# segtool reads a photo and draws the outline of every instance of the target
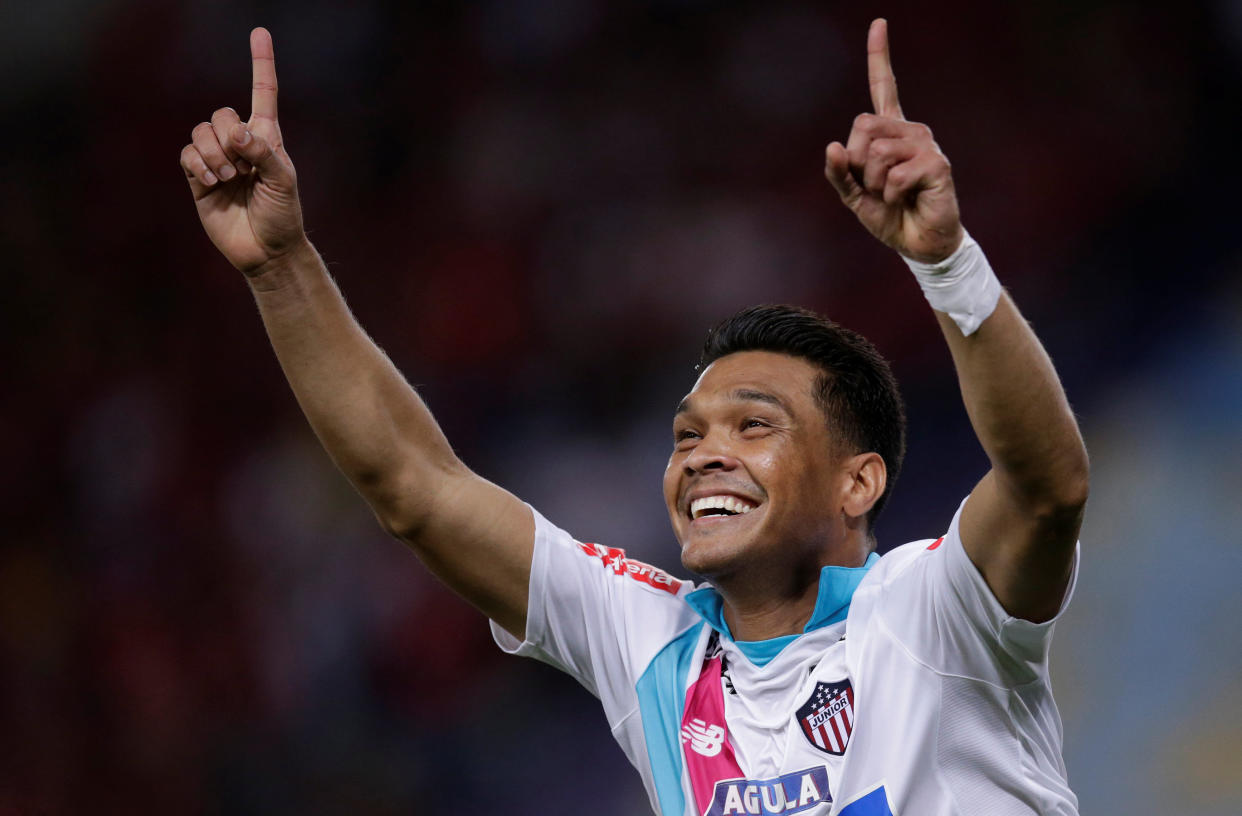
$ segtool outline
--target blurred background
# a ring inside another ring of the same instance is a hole
[[[1242,540],[1242,256],[1237,239],[1242,3],[1214,2],[863,3],[545,0],[467,3],[48,0],[1,10],[0,244],[8,261],[0,318],[5,353],[0,478],[0,813],[644,814],[649,806],[593,698],[546,666],[498,654],[482,617],[447,592],[380,528],[313,439],[283,381],[244,283],[202,236],[176,157],[194,126],[224,104],[249,114],[248,29],[264,24],[275,34],[284,132],[301,180],[306,222],[363,324],[422,392],[464,460],[582,539],[602,542],[681,574],[659,491],[672,418],[708,325],[754,302],[799,302],[864,333],[894,362],[911,417],[908,466],[878,529],[882,548],[939,534],[986,465],[964,416],[944,341],[906,268],[853,221],[822,177],[822,149],[869,106],[863,51],[868,20],[887,15],[906,116],[929,123],[954,165],[965,220],[1053,355],[1089,441],[1094,476],[1077,597],[1059,629],[1052,657],[1070,777],[1085,813],[1232,815],[1242,812]]]

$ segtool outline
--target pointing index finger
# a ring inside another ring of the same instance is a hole
[[[277,81],[274,63],[274,48],[270,33],[265,28],[257,27],[250,33],[250,45],[252,60],[252,98],[251,119],[262,118],[277,120]]]
[[[899,103],[895,78],[892,70],[889,50],[887,22],[881,18],[873,21],[869,29],[867,46],[869,85],[874,110],[877,115],[899,119],[904,119]]]

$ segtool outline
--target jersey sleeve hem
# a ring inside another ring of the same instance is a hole
[[[1036,622],[1012,615],[1003,606],[986,581],[982,573],[965,550],[960,533],[960,519],[966,500],[962,501],[943,540],[953,582],[981,602],[986,625],[1006,650],[1015,652],[1029,662],[1046,662],[1048,647],[1052,631],[1068,607],[1075,589],[1079,570],[1080,542],[1075,543],[1070,579],[1055,615],[1047,621]]]
[[[501,650],[510,655],[541,658],[539,645],[543,640],[547,631],[547,611],[541,599],[546,597],[547,575],[550,543],[548,539],[551,525],[535,508],[527,504],[534,518],[535,529],[528,595],[525,638],[520,640],[493,620],[488,621],[494,641]]]

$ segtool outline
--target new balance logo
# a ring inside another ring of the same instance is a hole
[[[705,757],[713,757],[721,753],[725,732],[721,726],[707,723],[701,719],[693,719],[681,729],[681,738],[683,743],[689,743],[689,747],[697,753]]]

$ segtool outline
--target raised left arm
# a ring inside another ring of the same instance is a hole
[[[1004,608],[1014,616],[1041,622],[1055,615],[1066,589],[1088,489],[1088,462],[1082,439],[1050,359],[1006,293],[999,293],[989,270],[974,268],[969,279],[946,286],[964,267],[958,250],[965,241],[949,163],[924,125],[904,121],[889,58],[886,21],[873,22],[868,38],[869,79],[875,113],[858,116],[846,145],[835,142],[827,147],[825,174],[845,203],[876,237],[911,261],[932,265],[959,258],[950,271],[924,269],[921,277],[951,351],[970,420],[993,467],[970,494],[959,523],[963,546]],[[987,266],[977,248],[967,249],[967,263]]]

